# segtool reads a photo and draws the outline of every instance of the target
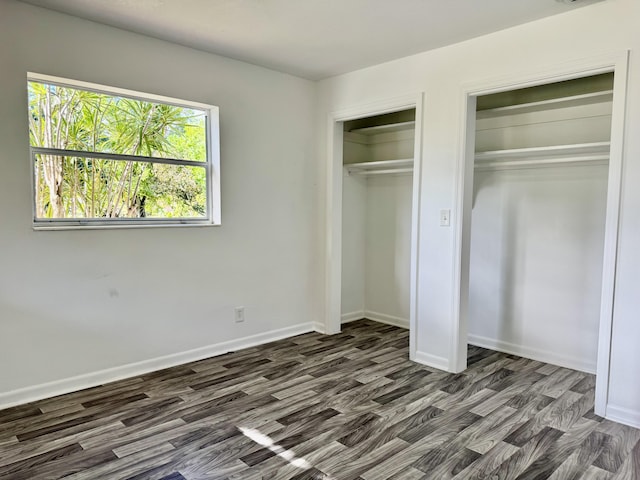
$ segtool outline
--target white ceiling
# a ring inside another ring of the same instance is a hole
[[[311,79],[320,79],[450,44],[587,5],[600,0],[449,0],[22,0],[29,3],[114,26]]]

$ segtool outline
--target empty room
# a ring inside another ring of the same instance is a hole
[[[629,0],[0,0],[0,479],[272,480],[640,480],[640,135],[640,1]]]

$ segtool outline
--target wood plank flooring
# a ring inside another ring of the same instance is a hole
[[[480,348],[469,347],[469,369],[458,375],[449,374],[408,362],[408,331],[364,320],[347,324],[339,336],[308,334],[31,404],[0,411],[0,479],[69,479],[190,480],[203,479],[344,480],[480,480],[484,479],[525,480],[640,480],[640,431],[605,420],[593,414],[594,376]]]

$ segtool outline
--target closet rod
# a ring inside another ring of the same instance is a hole
[[[368,170],[353,170],[349,171],[349,175],[369,175],[388,174],[409,173],[413,172],[413,168],[396,168],[394,169],[390,169]]]
[[[565,165],[570,166],[596,164],[604,164],[610,159],[608,154],[594,155],[557,158],[552,158],[529,160],[517,160],[493,162],[480,162],[475,164],[475,169],[491,169],[527,167],[530,168],[538,166],[561,166]]]
[[[590,143],[545,146],[541,147],[532,147],[476,152],[475,156],[476,160],[482,160],[486,161],[504,158],[557,158],[581,155],[600,155],[609,153],[610,146],[610,142],[596,142]]]

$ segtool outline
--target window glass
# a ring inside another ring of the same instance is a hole
[[[74,225],[73,220],[98,221],[105,223],[117,223],[118,219],[138,219],[142,222],[153,219],[168,220],[211,220],[210,203],[214,196],[211,191],[211,161],[208,157],[209,148],[207,130],[211,110],[179,105],[180,101],[166,103],[90,89],[76,88],[65,84],[30,80],[28,84],[30,142],[34,174],[34,223],[63,222]]]

